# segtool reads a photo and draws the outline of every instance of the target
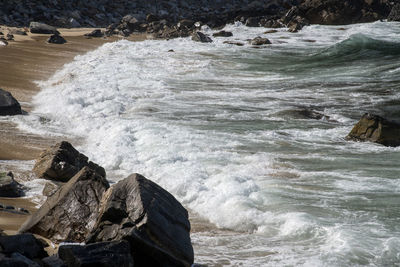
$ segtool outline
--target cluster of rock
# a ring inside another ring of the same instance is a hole
[[[98,264],[102,266],[189,266],[193,265],[194,255],[190,237],[190,224],[187,211],[171,194],[155,183],[138,174],[133,174],[110,187],[106,178],[106,174],[103,168],[92,162],[84,155],[80,153],[69,143],[64,141],[55,145],[44,151],[35,163],[34,171],[39,177],[54,181],[55,188],[40,209],[30,217],[19,229],[19,235],[0,237],[0,266],[94,266]],[[75,244],[61,245],[57,254],[50,256],[43,252],[43,244],[30,234],[41,236],[55,243],[71,242]],[[23,250],[27,239],[39,247],[38,252],[31,253],[30,249]],[[9,238],[8,247],[3,246],[1,238]],[[85,243],[85,245],[76,245],[77,243]]]

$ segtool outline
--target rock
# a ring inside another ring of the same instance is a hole
[[[4,255],[10,256],[14,253],[18,253],[30,259],[40,259],[47,256],[47,253],[45,252],[43,244],[31,234],[27,233],[22,234],[7,236],[0,236],[0,241],[1,253],[6,254]]]
[[[195,23],[194,22],[194,21],[186,19],[185,19],[178,21],[177,27],[180,29],[191,29],[193,28]]]
[[[14,41],[14,35],[10,33],[9,32],[6,36],[6,40],[9,41]]]
[[[27,221],[23,224],[19,230],[20,233],[29,232],[37,234],[56,242],[67,241],[80,242],[84,241],[87,235],[95,223],[99,213],[100,200],[103,194],[109,187],[107,180],[88,167],[84,167],[81,171],[76,174],[71,180],[59,189],[55,194],[48,198],[38,211]]]
[[[55,27],[47,25],[48,24],[36,22],[31,22],[29,27],[31,33],[44,34],[60,34]]]
[[[251,17],[247,19],[245,23],[245,26],[252,27],[259,27],[260,25],[260,18],[256,17]]]
[[[24,263],[30,267],[39,267],[41,266],[37,263],[29,259],[23,255],[17,252],[15,252],[11,254],[11,259],[15,260],[19,263],[17,264]]]
[[[10,34],[21,35],[27,35],[27,33],[23,30],[18,29],[14,29],[10,31]]]
[[[20,105],[16,99],[8,92],[0,88],[0,116],[13,115],[17,115],[22,114],[21,106]]]
[[[42,152],[38,159],[37,159],[33,170],[36,175],[41,178],[49,179],[57,181],[66,182],[82,169],[83,167],[88,166],[95,171],[101,176],[105,177],[106,175],[104,168],[88,160],[86,156],[80,153],[69,143],[65,141],[63,141]]]
[[[4,39],[6,38],[0,38],[0,46],[7,46],[8,44],[8,42]]]
[[[147,23],[151,23],[152,22],[161,20],[155,15],[153,14],[148,14],[146,17],[146,19]]]
[[[378,143],[387,146],[395,147],[400,145],[400,124],[392,121],[387,120],[377,115],[365,113],[360,120],[353,128],[346,138],[347,140],[360,141],[368,141]]]
[[[91,32],[86,34],[84,34],[84,36],[91,37],[103,37],[104,35],[104,34],[100,29],[96,29]]]
[[[214,32],[213,37],[229,37],[233,36],[232,32],[224,31],[220,31],[215,33]]]
[[[276,33],[279,31],[277,30],[267,30],[269,31],[265,31],[264,34],[267,34]]]
[[[0,173],[0,197],[19,197],[24,195],[22,188],[22,185],[21,185],[15,181],[11,172],[11,175],[6,173]]]
[[[48,181],[45,185],[42,191],[42,195],[49,197],[53,195],[53,194],[64,184],[60,182]]]
[[[3,267],[36,267],[36,265],[34,266],[32,266],[25,261],[20,259],[10,258],[5,257],[0,260],[0,266]]]
[[[51,255],[53,256],[46,257],[41,260],[44,266],[45,267],[67,267],[67,266],[64,262],[64,261],[59,258],[55,255]]]
[[[133,267],[134,263],[133,259],[131,255],[131,249],[128,241],[116,241],[114,242],[103,242],[86,245],[83,246],[79,245],[66,245],[60,246],[58,252],[59,258],[65,262],[69,266],[79,267],[84,266],[96,266],[119,267]]]
[[[58,34],[54,34],[50,36],[47,41],[48,43],[57,44],[63,44],[67,42],[63,37]]]
[[[240,42],[232,41],[226,41],[222,42],[225,44],[229,44],[239,46],[244,46],[244,43]]]
[[[188,213],[176,199],[168,192],[153,182],[138,174],[134,174],[120,181],[108,190],[103,197],[100,212],[99,218],[92,232],[87,239],[88,243],[97,242],[119,240],[126,240],[130,243],[135,263],[138,266],[190,266],[193,262],[193,250],[190,239],[190,223],[188,219]]]
[[[268,40],[270,39],[259,37],[257,37],[253,39],[250,42],[251,45],[259,46],[260,45],[270,44],[272,43]]]
[[[212,39],[203,33],[199,31],[198,31],[194,33],[193,32],[192,39],[193,41],[205,43],[209,43],[213,42]]]
[[[400,21],[400,3],[399,3],[395,5],[394,5],[391,10],[387,18],[388,21]]]

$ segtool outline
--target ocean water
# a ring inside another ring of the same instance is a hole
[[[298,33],[289,33],[284,28],[275,33],[265,34],[266,28],[247,28],[240,24],[228,25],[225,29],[233,32],[233,38],[215,38],[212,44],[196,43],[187,38],[166,41],[154,40],[139,42],[120,41],[106,44],[66,65],[48,80],[38,82],[42,90],[34,99],[35,110],[28,116],[13,118],[22,130],[45,135],[67,136],[77,140],[78,149],[106,168],[109,181],[114,182],[134,172],[140,173],[167,189],[190,211],[195,229],[192,234],[196,263],[220,266],[400,266],[400,181],[399,176],[400,148],[389,148],[376,144],[345,141],[345,137],[364,112],[376,113],[391,119],[400,119],[400,23],[376,22],[345,26],[308,26]],[[255,49],[245,41],[257,36],[268,37],[273,44]],[[223,44],[227,40],[244,42],[244,47]],[[31,182],[33,192],[40,191],[35,182]]]

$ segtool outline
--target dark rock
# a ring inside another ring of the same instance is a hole
[[[33,171],[38,177],[55,180],[56,181],[66,182],[77,173],[84,167],[87,166],[97,172],[101,176],[105,177],[106,176],[104,168],[103,168],[92,162],[87,160],[89,159],[86,156],[78,152],[70,143],[64,141],[57,144],[42,152],[40,156],[36,161]]]
[[[7,40],[6,39],[2,37],[1,39],[0,37],[0,46],[7,46],[8,44]]]
[[[21,35],[27,35],[27,33],[23,30],[18,29],[14,29],[10,31],[10,34]]]
[[[0,173],[0,197],[19,197],[24,195],[22,188],[22,185],[21,185],[14,180],[13,176],[6,173]]]
[[[0,116],[13,115],[17,115],[22,114],[21,106],[20,105],[16,99],[8,92],[0,88]]]
[[[9,41],[13,41],[14,39],[14,35],[10,33],[9,32],[6,36],[6,40]]]
[[[45,267],[67,267],[66,263],[55,255],[52,255],[52,256],[44,258],[41,260],[44,266]]]
[[[377,115],[365,113],[360,120],[353,128],[346,138],[347,140],[362,141],[368,141],[378,143],[387,146],[395,147],[400,145],[400,125],[399,123],[387,120]]]
[[[91,32],[86,34],[84,34],[84,36],[91,37],[98,37],[96,38],[103,37],[104,35],[104,34],[100,29],[96,29]]]
[[[264,34],[269,34],[278,32],[278,30],[267,30],[269,31],[265,31]]]
[[[257,38],[252,39],[250,42],[251,45],[259,46],[261,45],[270,44],[272,43],[268,40],[270,39],[259,37],[255,37]]]
[[[159,17],[153,14],[148,14],[146,17],[146,18],[147,23],[151,23],[152,22],[161,20],[159,18]]]
[[[48,24],[36,22],[31,22],[29,27],[31,33],[44,34],[60,34],[55,27],[47,25]]]
[[[72,178],[53,195],[49,197],[37,212],[27,221],[22,225],[19,231],[20,233],[27,232],[38,234],[56,242],[67,241],[80,242],[84,241],[89,231],[91,231],[99,213],[99,205],[103,194],[109,187],[107,180],[88,167],[85,167]]]
[[[58,252],[59,258],[63,260],[68,266],[72,266],[77,267],[85,266],[124,267],[133,267],[134,263],[133,259],[131,255],[131,249],[128,241],[116,241],[114,242],[103,242],[91,244],[83,246],[77,245],[66,245],[60,246]]]
[[[247,19],[245,23],[245,26],[252,27],[259,27],[260,25],[260,18],[256,17],[251,17]]]
[[[119,240],[126,240],[130,243],[135,263],[138,266],[190,266],[193,262],[193,250],[190,239],[190,223],[188,219],[188,213],[176,199],[168,192],[153,182],[138,174],[134,174],[117,183],[107,191],[103,198],[99,218],[91,234],[88,238],[88,242],[95,242]]]
[[[31,266],[23,260],[19,259],[11,258],[7,258],[7,257],[0,260],[0,266],[3,267],[37,267],[35,266]]]
[[[54,34],[50,36],[47,41],[48,43],[57,44],[63,44],[67,42],[63,37],[57,34]]]
[[[239,46],[244,46],[244,43],[240,42],[232,41],[225,41],[222,43],[229,44]]]
[[[43,244],[31,234],[27,233],[25,234],[21,234],[9,236],[0,236],[0,241],[1,253],[10,256],[14,253],[19,253],[24,256],[30,259],[39,259],[47,256],[47,254],[44,250]]]
[[[195,23],[194,22],[194,21],[186,19],[179,21],[177,25],[178,28],[181,29],[191,29],[193,28]]]
[[[395,5],[394,5],[391,10],[387,18],[388,21],[400,21],[400,3],[399,3]]]
[[[30,267],[42,267],[39,264],[33,261],[21,254],[17,252],[15,252],[11,254],[11,259],[17,260],[18,262],[22,262],[26,264]]]
[[[233,36],[232,32],[224,31],[220,31],[215,33],[212,35],[215,37],[229,37]]]
[[[204,33],[198,31],[194,33],[193,32],[192,39],[193,41],[205,43],[209,43],[213,42],[211,38],[204,34]]]

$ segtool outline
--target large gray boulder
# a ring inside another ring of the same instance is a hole
[[[103,242],[86,245],[83,246],[79,245],[64,245],[59,247],[58,254],[59,258],[65,262],[67,266],[72,267],[94,266],[101,267],[101,266],[108,267],[133,267],[134,263],[131,253],[129,242],[125,241],[116,241],[114,242]]]
[[[60,34],[58,30],[54,27],[46,24],[45,23],[35,22],[31,22],[29,28],[31,33],[44,34]]]
[[[96,242],[119,240],[126,240],[130,243],[135,263],[138,266],[191,266],[193,262],[193,250],[190,238],[190,223],[188,219],[188,213],[184,207],[168,192],[153,182],[138,174],[132,174],[132,175],[114,185],[104,195],[98,220],[87,240],[89,243]]]
[[[353,128],[346,138],[347,140],[362,141],[368,141],[378,143],[387,146],[395,147],[400,145],[400,124],[383,118],[377,115],[365,113],[360,120]]]
[[[66,182],[70,179],[84,167],[88,166],[96,172],[101,176],[105,177],[106,175],[104,168],[88,160],[86,156],[80,153],[69,143],[65,141],[62,141],[42,152],[38,159],[36,161],[33,170],[36,175],[41,178],[49,179],[62,182]]]
[[[104,193],[109,187],[107,180],[88,167],[84,167],[80,172],[76,174],[73,178],[50,197],[46,201],[37,212],[24,223],[19,230],[20,233],[28,232],[40,235],[56,242],[67,241],[80,242],[84,241],[87,235],[92,229],[99,215],[99,211],[100,201]]]
[[[17,100],[12,96],[12,94],[0,88],[0,116],[15,115],[23,114],[22,113],[21,107]]]

